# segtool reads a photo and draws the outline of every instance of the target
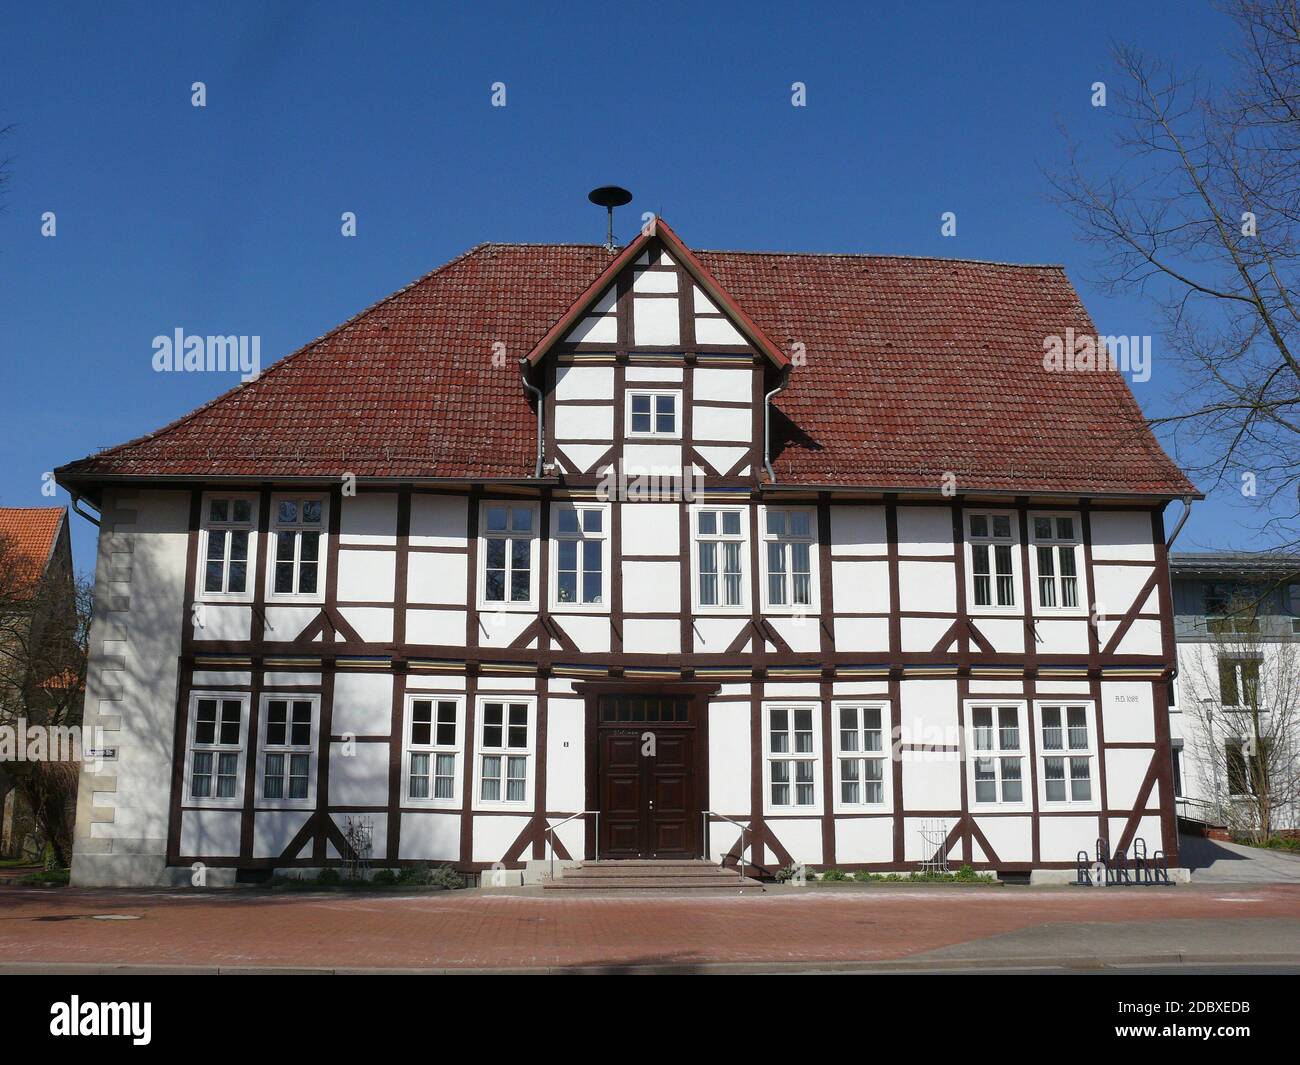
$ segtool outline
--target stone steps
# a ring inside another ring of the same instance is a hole
[[[742,877],[736,872],[702,860],[622,860],[618,861],[584,862],[577,866],[558,871],[556,877],[544,876],[541,881],[543,887],[550,890],[588,891],[655,890],[763,890],[757,881]]]

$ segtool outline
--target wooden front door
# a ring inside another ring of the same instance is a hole
[[[689,697],[646,695],[600,697],[598,727],[598,791],[600,814],[600,857],[612,859],[656,858],[675,859],[698,857],[699,806],[697,801],[695,732]]]

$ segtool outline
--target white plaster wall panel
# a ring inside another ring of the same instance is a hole
[[[265,638],[270,641],[289,642],[295,640],[319,615],[322,609],[318,604],[308,606],[266,606],[265,611]]]
[[[182,812],[180,840],[180,850],[183,855],[205,857],[230,857],[239,855],[241,822],[242,814],[239,810],[210,810],[187,810]]]
[[[725,318],[711,318],[697,317],[695,321],[696,340],[702,344],[712,344],[741,345],[747,343],[743,335]]]
[[[253,858],[278,858],[301,829],[311,815],[311,811],[299,810],[257,811],[254,817]],[[311,848],[310,842],[305,849],[309,855]]]
[[[678,274],[674,271],[643,270],[635,272],[633,282],[633,291],[639,293],[674,293],[678,291]]]
[[[681,654],[680,626],[676,620],[666,620],[626,618],[624,624],[624,651],[628,653]]]
[[[363,492],[356,495],[343,497],[340,518],[339,545],[354,544],[393,545],[396,541],[398,504],[396,493],[381,493]]]
[[[276,688],[290,686],[307,686],[320,687],[322,674],[318,672],[299,672],[274,671],[263,674],[263,688]]]
[[[1144,511],[1108,511],[1094,510],[1091,514],[1090,523],[1093,560],[1154,560],[1155,556],[1152,540],[1152,524],[1150,514]]]
[[[719,696],[723,699],[727,699],[737,697],[748,699],[751,694],[753,685],[746,683],[724,683],[720,685]]]
[[[1153,755],[1152,750],[1134,749],[1112,749],[1105,751],[1107,782],[1107,804],[1109,808],[1125,810],[1134,808],[1138,791],[1151,764]],[[1154,797],[1149,801],[1152,806],[1156,805]]]
[[[463,496],[422,493],[412,493],[409,542],[411,546],[426,547],[464,547],[468,528],[467,501]]]
[[[986,695],[1010,695],[1023,698],[1024,688],[1023,680],[1001,680],[972,677],[969,686],[971,696]]]
[[[755,861],[754,841],[750,833],[743,833],[737,826],[725,821],[714,821],[708,826],[705,844],[709,859],[718,864],[722,864],[724,858],[733,853],[740,853],[739,847],[743,844],[743,858],[747,863]]]
[[[835,681],[832,686],[833,695],[837,697],[870,696],[886,696],[889,691],[888,681]]]
[[[346,812],[333,812],[329,816],[345,839],[349,817],[363,816],[370,820],[372,828],[372,859],[383,860],[387,857],[387,814],[375,813],[360,815],[350,815]],[[327,840],[326,845],[327,857],[333,860],[341,860],[342,856],[332,842]]]
[[[558,366],[556,370],[555,398],[560,401],[571,400],[589,400],[612,399],[614,395],[614,368],[610,366]]]
[[[468,556],[462,553],[421,551],[408,553],[407,602],[465,606],[468,594]]]
[[[692,431],[694,440],[731,441],[752,442],[753,430],[753,417],[750,408],[716,407],[705,406],[697,403],[693,405],[693,420]]]
[[[961,802],[960,756],[956,753],[906,751],[901,754],[903,783],[904,809],[924,810],[931,809],[957,809]]]
[[[659,297],[655,298],[639,298],[633,300],[633,333],[634,343],[639,346],[676,345],[680,343],[678,299]]]
[[[473,829],[472,860],[478,862],[495,862],[501,860],[519,835],[532,818],[528,816],[480,816],[473,818]],[[531,858],[531,845],[525,851],[525,858]]]
[[[901,506],[898,509],[898,524],[899,552],[903,555],[952,555],[954,548],[952,517],[952,509],[939,507]]]
[[[1116,649],[1116,653],[1122,655],[1159,655],[1162,650],[1161,630],[1160,621],[1153,619],[1137,619],[1132,624]]]
[[[614,413],[612,406],[596,405],[574,405],[556,404],[555,409],[555,421],[554,430],[556,438],[562,440],[597,440],[608,441],[613,439]]]
[[[338,598],[342,601],[376,602],[393,603],[395,588],[396,552],[374,550],[352,551],[341,548],[338,554]]]
[[[749,447],[725,447],[701,445],[696,448],[700,457],[720,476],[728,475],[734,466],[749,453]]]
[[[893,861],[893,818],[889,816],[837,819],[835,823],[836,858],[838,864],[880,863]]]
[[[192,688],[201,689],[216,686],[241,686],[246,687],[251,684],[251,673],[247,671],[232,672],[215,670],[196,670],[193,675],[192,682]]]
[[[831,521],[831,555],[850,554],[855,555],[886,554],[888,540],[886,527],[885,508],[877,505],[834,505],[830,507]]]
[[[389,799],[388,774],[390,752],[388,743],[363,742],[350,745],[335,743],[329,745],[330,768],[328,805],[338,807],[387,806]]]
[[[586,823],[593,819],[580,817],[559,826],[554,835],[572,858],[577,859],[589,858],[595,856],[586,853]],[[549,844],[544,849],[544,855],[550,856]],[[526,856],[531,858],[531,849]],[[552,823],[556,823],[556,819],[552,818]]]
[[[899,565],[899,582],[900,606],[903,611],[923,611],[927,612],[956,611],[956,569],[952,562],[923,562],[901,561]]]
[[[552,622],[567,633],[581,653],[608,653],[610,649],[610,623],[608,617],[604,615],[561,614],[552,614]]]
[[[944,618],[924,618],[902,617],[900,626],[901,649],[905,652],[929,652],[942,638],[952,624],[952,620]]]
[[[675,476],[679,475],[682,463],[682,449],[680,444],[660,444],[626,443],[623,449],[624,465],[627,476],[632,477],[648,473]]]
[[[776,816],[768,816],[766,822],[770,831],[780,842],[796,864],[819,865],[823,862],[823,844],[820,819],[814,818],[793,819]],[[769,854],[769,861],[776,856]]]
[[[701,289],[697,286],[692,286],[692,290],[693,310],[697,313],[720,313],[719,309]]]
[[[478,680],[478,687],[481,692],[488,691],[514,692],[531,695],[536,691],[535,683],[533,677],[526,675],[513,675],[501,676],[481,675]]]
[[[587,312],[590,315],[609,315],[615,311],[618,295],[617,285],[611,285],[596,299]]]
[[[896,710],[901,744],[956,744],[960,742],[960,734],[957,727],[958,717],[957,681],[944,679],[903,679],[899,686],[899,706]]]
[[[1037,686],[1038,698],[1063,697],[1078,697],[1087,698],[1091,692],[1091,687],[1088,681],[1055,679],[1048,674],[1040,676]]]
[[[251,637],[251,608],[246,604],[231,604],[201,603],[194,615],[194,639],[199,640],[230,641],[248,641]],[[316,611],[312,610],[313,618]]]
[[[576,691],[573,678],[565,677],[555,677],[553,676],[547,679],[547,691],[552,694],[565,695],[573,695]]]
[[[820,685],[815,682],[768,682],[762,686],[762,694],[765,699],[793,699],[815,701],[820,698]]]
[[[462,610],[441,610],[411,609],[407,612],[406,634],[408,643],[416,645],[447,645],[464,646],[466,635],[466,612]]]
[[[626,381],[630,383],[645,382],[679,382],[683,380],[684,376],[682,368],[658,365],[652,366],[628,366],[625,372]]]
[[[1091,859],[1095,851],[1095,843],[1099,833],[1098,818],[1089,816],[1054,816],[1046,815],[1040,818],[1040,857],[1043,862],[1074,862],[1079,851],[1086,851]]]
[[[700,652],[718,653],[725,650],[748,622],[748,617],[708,617],[698,616],[692,620],[695,651]]]
[[[1033,857],[1032,846],[1032,819],[1028,817],[977,817],[974,821],[1001,862],[1031,862]]]
[[[908,817],[904,819],[904,861],[919,861],[931,859],[938,848],[927,842],[924,834],[934,828],[941,822],[947,830],[951,830],[957,819],[951,816],[944,818],[916,818]],[[962,850],[962,843],[959,836],[953,842],[948,851],[949,863],[960,862]]]
[[[739,369],[701,367],[694,370],[693,383],[693,393],[695,401],[706,400],[748,403],[752,401],[753,371],[746,369]]]
[[[888,619],[883,618],[837,618],[834,622],[835,642],[836,648],[841,651],[888,651],[889,643]]]
[[[1099,710],[1103,716],[1105,740],[1109,743],[1126,742],[1154,742],[1155,730],[1151,683],[1147,682],[1129,682],[1103,681],[1100,687],[1101,703]]]
[[[586,473],[591,471],[592,466],[610,449],[607,443],[594,444],[561,443],[556,445],[560,455],[561,465],[570,472]]]
[[[573,343],[605,343],[614,344],[617,340],[617,318],[613,315],[587,317],[579,321],[567,334],[566,341]]]
[[[625,555],[664,555],[676,558],[680,556],[680,505],[673,503],[646,503],[621,503],[622,550]]]
[[[769,616],[768,621],[796,653],[816,651],[820,650],[820,623],[816,614],[802,617]]]
[[[1153,571],[1153,567],[1137,566],[1117,566],[1093,565],[1095,588],[1094,596],[1099,614],[1113,618],[1121,618],[1129,609],[1141,588]]]
[[[483,646],[491,646],[495,647],[508,646],[536,619],[537,614],[508,611],[486,611],[480,613],[478,618],[480,642]]]
[[[369,735],[390,735],[392,713],[393,679],[392,674],[338,671],[335,676],[332,718],[332,730],[334,734]]]
[[[547,792],[545,808],[550,811],[577,812],[585,809],[585,701],[579,697],[570,699],[551,697],[547,703]],[[552,817],[552,822],[559,821],[559,817]]]
[[[350,607],[342,607],[339,611],[341,615],[356,631],[363,641],[371,643],[390,643],[393,638],[393,617],[394,611],[390,608]]]
[[[1153,855],[1156,850],[1167,850],[1166,842],[1163,838],[1161,822],[1158,813],[1140,817],[1133,839],[1142,838],[1146,843],[1148,856]],[[1127,823],[1127,818],[1113,817],[1109,819],[1110,828],[1109,839],[1112,853],[1121,839]],[[1132,858],[1133,850],[1131,844],[1126,853],[1127,858]],[[1152,807],[1156,805],[1153,796]]]
[[[989,642],[997,653],[1023,653],[1025,649],[1025,627],[1024,620],[1018,616],[1009,618],[980,617],[972,619],[972,624]]]
[[[887,561],[837,561],[832,559],[832,573],[834,602],[837,610],[847,612],[888,612],[890,604]]]
[[[455,861],[459,860],[461,819],[459,813],[403,812],[401,816],[400,843],[400,858],[410,860],[441,861]]]
[[[622,563],[623,583],[623,603],[625,613],[679,611],[681,607],[680,578],[680,562],[626,562]]]
[[[1073,654],[1086,657],[1088,651],[1088,618],[1076,618],[1035,617],[1034,622],[1038,638],[1037,649],[1040,654]]]
[[[449,674],[425,674],[410,672],[407,676],[406,686],[408,691],[464,692],[467,687],[465,675]]]

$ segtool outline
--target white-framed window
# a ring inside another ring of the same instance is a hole
[[[626,393],[625,423],[627,437],[656,437],[674,439],[681,437],[680,411],[682,392],[674,390],[659,390],[629,389]]]
[[[876,702],[835,702],[832,708],[836,778],[835,805],[836,810],[869,809],[889,810],[891,803],[890,746],[890,723],[888,705]]]
[[[531,808],[532,804],[536,700],[532,697],[503,694],[499,696],[480,696],[478,700],[478,746],[475,771],[475,805],[486,808],[507,807]]]
[[[324,598],[328,509],[328,497],[321,495],[286,495],[273,496],[271,502],[271,556],[268,568],[268,597],[275,599],[290,599],[319,602]]]
[[[484,501],[481,506],[479,548],[479,604],[481,608],[501,610],[535,610],[537,606],[537,565],[539,534],[539,511],[536,502]]]
[[[258,499],[255,494],[213,493],[204,495],[201,502],[201,520],[199,549],[200,565],[196,594],[199,599],[246,601],[252,599],[255,570],[256,533]]]
[[[1094,807],[1099,799],[1094,714],[1093,704],[1049,701],[1036,703],[1039,729],[1040,799],[1046,805]]]
[[[967,512],[967,553],[970,602],[972,609],[1011,609],[1016,606],[1017,554],[1016,515],[1010,512]]]
[[[407,694],[404,727],[405,742],[402,791],[404,802],[414,805],[459,807],[464,727],[464,700],[461,696],[416,692]]]
[[[1081,576],[1081,525],[1078,515],[1066,513],[1037,513],[1028,515],[1031,540],[1030,558],[1037,609],[1079,612],[1086,608],[1085,593]]]
[[[609,504],[555,503],[552,509],[552,562],[551,566],[552,608],[559,611],[608,611],[610,575],[609,527],[610,521]]]
[[[191,806],[218,807],[242,806],[244,795],[244,771],[250,696],[246,693],[196,691],[191,693],[189,703],[184,788],[184,804]]]
[[[258,799],[260,803],[277,806],[314,806],[317,759],[317,727],[320,696],[269,692],[262,695],[259,760]]]
[[[1221,707],[1235,709],[1266,709],[1261,705],[1260,676],[1263,658],[1250,655],[1242,656],[1220,655],[1217,663],[1218,669]]]
[[[1027,763],[1028,744],[1024,726],[1024,704],[976,702],[968,704],[970,779],[973,792],[973,805],[978,807],[1027,805],[1029,801]]]
[[[822,804],[820,780],[820,707],[816,703],[792,702],[763,704],[764,749],[766,772],[764,803],[766,811],[819,812]]]
[[[748,607],[747,583],[748,529],[749,515],[746,507],[715,507],[704,506],[693,509],[694,540],[692,562],[695,579],[695,607],[704,612],[742,612]]]
[[[763,601],[765,609],[776,612],[802,613],[816,611],[818,602],[817,529],[815,508],[783,508],[765,507],[761,514],[761,534],[763,554]]]

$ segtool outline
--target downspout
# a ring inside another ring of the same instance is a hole
[[[771,463],[770,452],[770,431],[771,413],[770,402],[775,395],[782,391],[787,387],[789,375],[789,367],[783,370],[779,382],[776,387],[764,396],[764,441],[763,462],[764,468],[768,475],[770,483],[775,483],[776,479]]]
[[[540,479],[543,465],[543,427],[544,411],[542,391],[530,383],[527,376],[527,359],[521,359],[519,363],[521,374],[521,380],[525,388],[535,396],[537,401],[536,450],[536,458],[533,479]]]
[[[1180,518],[1173,531],[1166,542],[1166,551],[1171,548],[1188,518],[1189,517],[1193,501],[1190,496],[1184,496],[1181,500],[1184,506],[1184,510]]]
[[[92,516],[88,513],[80,509],[81,499],[77,494],[70,492],[72,503],[72,510],[80,516],[98,527],[101,525],[100,520]]]

